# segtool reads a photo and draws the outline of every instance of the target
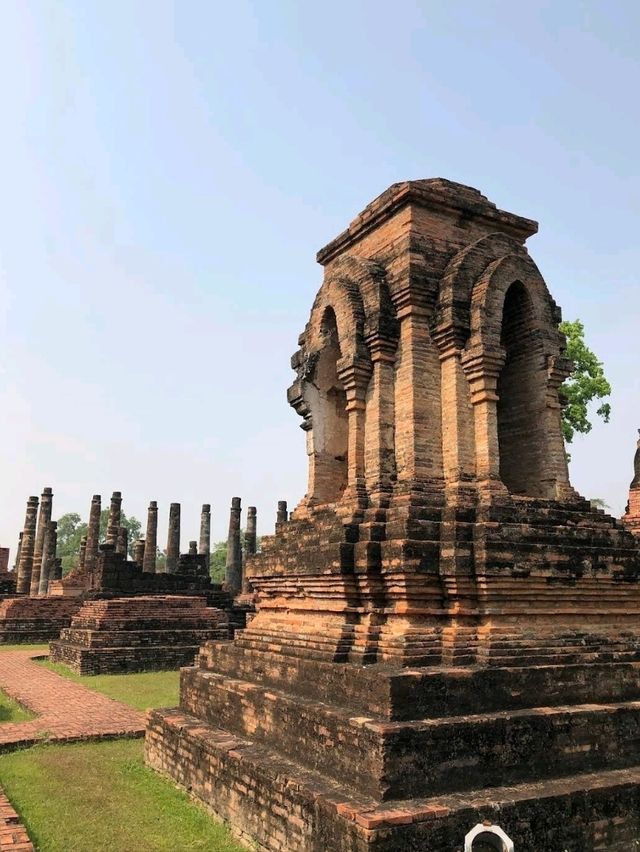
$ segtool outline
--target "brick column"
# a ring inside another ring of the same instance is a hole
[[[135,541],[134,545],[133,554],[133,559],[135,563],[142,567],[144,563],[145,547],[145,539],[140,538]]]
[[[166,562],[165,573],[176,573],[180,554],[180,504],[173,502],[170,506],[167,548],[166,555]]]
[[[42,567],[39,584],[39,596],[46,596],[48,592],[48,587],[49,581],[55,573],[56,563],[57,539],[57,522],[50,521],[45,532],[42,563]]]
[[[84,568],[86,572],[91,573],[95,568],[98,555],[100,528],[101,504],[101,495],[93,495],[90,510],[88,526],[87,539],[84,560]]]
[[[116,546],[121,523],[121,507],[122,499],[121,492],[113,492],[111,499],[106,537],[106,543]]]
[[[79,552],[79,557],[78,566],[80,570],[84,569],[86,558],[87,536],[83,536],[80,541]]]
[[[474,445],[474,422],[469,387],[461,362],[462,342],[452,334],[443,333],[438,339],[441,375],[442,413],[443,469],[446,484],[455,485],[475,478],[476,471]]]
[[[277,510],[276,525],[286,523],[288,520],[288,510],[287,501],[278,501]]]
[[[28,498],[22,541],[16,588],[17,594],[28,595],[30,590],[31,579],[35,544],[38,506],[39,501],[37,496],[32,496]]]
[[[42,559],[45,534],[48,523],[51,522],[53,493],[51,487],[45,487],[41,496],[35,542],[29,594],[33,597],[38,596],[40,574],[42,565]]]
[[[241,591],[242,585],[242,553],[240,535],[241,501],[240,497],[234,497],[231,504],[230,515],[225,572],[225,581],[224,586],[226,590],[235,595]]]
[[[199,541],[199,547],[198,552],[206,557],[206,567],[208,573],[210,566],[210,527],[211,523],[210,504],[203,504],[201,512],[200,534]]]
[[[17,573],[19,568],[20,558],[22,546],[23,533],[22,530],[19,534],[19,540],[16,552],[15,562],[13,567],[13,571]]]
[[[358,501],[366,499],[365,470],[364,453],[365,439],[366,390],[371,374],[371,365],[360,361],[345,365],[342,360],[338,362],[338,376],[343,385],[346,396],[346,410],[348,418],[348,438],[347,483],[343,496],[346,501]]]
[[[118,534],[116,542],[116,553],[122,554],[126,562],[128,555],[128,528],[124,526],[120,526],[118,530]]]
[[[158,510],[156,501],[151,501],[148,508],[148,513],[145,540],[143,567],[143,571],[149,573],[156,573],[157,545]]]
[[[257,511],[256,507],[251,506],[247,508],[247,515],[246,528],[244,538],[244,556],[255,554],[257,549]]]

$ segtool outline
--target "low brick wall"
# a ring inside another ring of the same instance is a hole
[[[68,598],[40,598],[18,597],[0,601],[0,644],[35,643],[47,642],[58,638],[62,630],[70,624],[72,617],[82,604],[81,600]]]

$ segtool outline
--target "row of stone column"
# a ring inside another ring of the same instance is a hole
[[[39,501],[37,496],[28,497],[24,528],[20,536],[16,558],[15,569],[17,573],[16,590],[18,594],[35,597],[47,594],[49,580],[60,579],[62,572],[62,563],[57,558],[57,522],[52,521],[53,492],[51,488],[45,487]]]

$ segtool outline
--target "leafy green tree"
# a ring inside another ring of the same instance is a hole
[[[586,434],[592,430],[589,407],[593,400],[604,400],[611,395],[611,386],[604,373],[603,364],[584,342],[584,324],[580,320],[561,322],[560,329],[567,338],[566,356],[574,362],[573,374],[559,388],[560,400],[563,406],[563,432],[566,443],[571,443],[576,432]],[[610,420],[611,408],[609,401],[603,401],[594,413],[606,422]]]
[[[213,582],[220,583],[224,582],[227,551],[227,541],[220,541],[213,544],[211,549],[210,564],[210,575]]]

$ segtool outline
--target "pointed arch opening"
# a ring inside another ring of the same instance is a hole
[[[501,332],[501,344],[505,351],[506,359],[498,380],[497,390],[498,398],[497,409],[500,476],[507,489],[514,495],[546,497],[548,488],[544,475],[545,441],[545,414],[546,375],[541,366],[541,355],[532,300],[525,286],[516,280],[508,289],[504,301]]]
[[[332,307],[326,307],[321,324],[322,345],[316,366],[314,379],[315,399],[312,408],[313,414],[314,464],[314,498],[321,503],[336,501],[341,497],[347,484],[348,464],[348,420],[346,392],[338,374],[338,361],[342,357],[335,312]]]

